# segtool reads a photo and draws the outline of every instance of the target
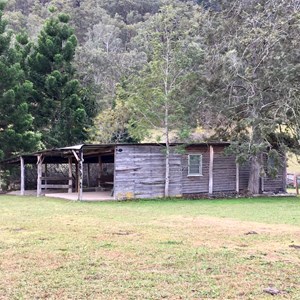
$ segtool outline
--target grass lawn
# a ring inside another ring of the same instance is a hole
[[[269,198],[222,200],[168,200],[125,202],[79,203],[52,199],[9,196],[0,196],[0,299],[180,299],[300,299],[300,250],[290,245],[300,245],[300,198]],[[274,287],[282,292],[273,297],[262,290],[268,287]],[[258,234],[245,234],[253,231]]]

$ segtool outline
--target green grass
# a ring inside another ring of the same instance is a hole
[[[300,198],[269,198],[214,200],[162,200],[118,202],[84,203],[41,198],[0,196],[0,299],[273,299],[262,290],[271,285],[283,291],[276,299],[300,299],[300,250],[290,247],[290,245],[300,245]],[[246,235],[250,230],[258,233]]]

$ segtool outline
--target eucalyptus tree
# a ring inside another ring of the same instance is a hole
[[[171,147],[170,132],[175,130],[178,134],[181,129],[186,127],[190,120],[186,104],[184,97],[180,97],[180,92],[184,87],[193,72],[196,72],[202,56],[202,49],[194,40],[190,33],[191,25],[190,20],[194,10],[193,6],[177,3],[162,7],[159,13],[149,18],[140,31],[136,40],[137,44],[141,45],[148,57],[148,62],[142,70],[136,75],[129,78],[118,95],[118,101],[122,100],[131,112],[130,125],[128,129],[132,137],[141,140],[147,136],[152,129],[163,130],[161,141],[165,142],[165,196],[169,196],[170,167],[169,164]]]
[[[300,140],[299,131],[300,104],[299,93],[299,30],[300,26],[299,9],[299,1],[294,1],[274,0],[270,1],[225,1],[228,7],[219,12],[211,12],[210,24],[211,28],[206,33],[207,45],[206,68],[206,75],[198,80],[206,87],[206,97],[199,98],[202,105],[199,114],[204,122],[216,130],[218,138],[228,139],[233,142],[231,148],[237,155],[239,161],[249,161],[251,169],[248,187],[249,192],[256,194],[259,190],[259,181],[265,170],[263,157],[268,156],[270,171],[275,171],[274,161],[280,162],[280,154],[287,147],[293,147],[296,141]]]
[[[110,15],[113,16],[117,15],[121,16],[122,20],[128,23],[134,23],[142,21],[146,14],[153,14],[157,13],[160,7],[165,1],[159,0],[148,1],[146,0],[119,0],[117,1],[103,0],[103,6]]]

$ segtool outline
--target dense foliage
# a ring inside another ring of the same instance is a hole
[[[33,89],[32,83],[26,80],[26,76],[22,67],[23,53],[23,47],[17,43],[12,46],[12,33],[6,29],[6,22],[3,18],[3,12],[4,4],[0,2],[0,158],[6,157],[19,152],[28,152],[39,147],[40,135],[37,131],[33,132],[33,117],[30,113],[29,108],[28,101]],[[22,42],[26,45],[26,39]]]
[[[141,140],[150,135],[161,136],[161,140],[182,139],[182,131],[187,138],[188,129],[201,128],[214,139],[233,140],[232,149],[237,154],[240,162],[249,161],[253,168],[249,188],[253,192],[257,191],[259,177],[264,175],[262,171],[263,157],[271,155],[270,169],[286,149],[297,150],[300,138],[299,64],[300,0],[285,1],[281,0],[205,0],[185,1],[157,0],[153,1],[137,0],[42,0],[14,0],[7,3],[5,15],[9,21],[8,27],[20,33],[25,29],[33,45],[22,39],[18,43],[2,30],[0,34],[5,36],[0,59],[5,61],[5,68],[16,74],[6,88],[1,90],[1,106],[8,102],[12,105],[13,92],[19,93],[17,107],[23,110],[22,126],[17,125],[18,118],[9,113],[16,123],[15,128],[27,134],[33,129],[41,134],[42,141],[47,147],[83,141],[105,142]],[[16,149],[4,150],[8,153],[28,150],[21,142],[12,143],[8,145],[17,145]],[[0,128],[2,137],[14,124],[7,120]],[[4,58],[11,51],[15,53],[13,60]],[[68,13],[70,18],[58,12]]]
[[[69,24],[70,16],[57,12],[55,8],[49,9],[49,18],[44,22],[37,36],[28,36],[25,31],[17,28],[15,33],[9,29],[7,14],[3,16],[4,2],[1,2],[0,13],[0,37],[1,41],[0,58],[0,70],[1,74],[0,83],[0,114],[1,118],[0,133],[1,148],[0,153],[1,157],[8,157],[14,154],[29,152],[45,147],[61,146],[84,142],[88,136],[88,130],[92,123],[97,110],[94,101],[94,96],[87,88],[82,86],[76,72],[73,62],[77,45],[77,39],[72,28]]]
[[[46,147],[68,145],[83,142],[87,137],[87,129],[94,114],[93,103],[86,98],[86,92],[81,86],[79,81],[75,77],[75,70],[72,64],[77,44],[77,40],[72,28],[68,25],[69,17],[64,14],[59,14],[58,17],[51,17],[45,24],[43,30],[39,33],[37,45],[34,46],[28,60],[29,78],[33,84],[34,92],[31,99],[32,111],[35,118],[34,123],[36,128],[42,132],[43,141]]]

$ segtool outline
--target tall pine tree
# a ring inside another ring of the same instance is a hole
[[[35,117],[34,124],[37,130],[41,131],[43,135],[42,138],[46,147],[61,146],[84,142],[87,137],[87,130],[91,123],[91,120],[95,112],[95,107],[89,96],[87,91],[83,89],[79,82],[75,77],[75,70],[72,64],[77,44],[77,40],[73,30],[68,24],[69,20],[68,16],[64,14],[59,14],[58,17],[51,17],[45,24],[39,36],[37,44],[34,48],[28,62],[29,66],[29,77],[34,85],[34,91],[32,101],[32,112]]]
[[[0,158],[8,157],[14,154],[36,150],[39,146],[40,134],[32,131],[33,116],[30,114],[27,101],[32,93],[32,83],[25,80],[25,73],[23,69],[23,61],[25,52],[21,50],[25,47],[16,42],[16,46],[12,46],[12,33],[6,30],[6,22],[3,18],[4,2],[0,2]],[[23,45],[27,44],[26,38],[18,39]]]

